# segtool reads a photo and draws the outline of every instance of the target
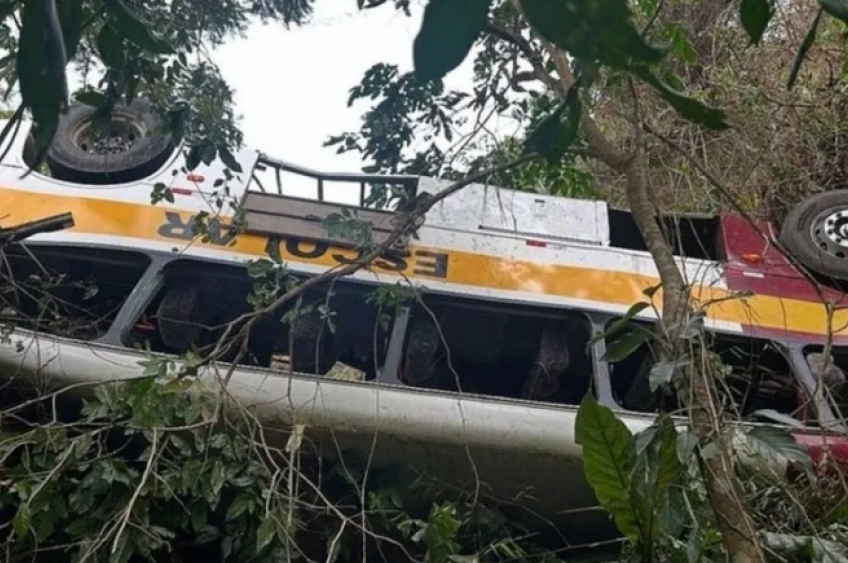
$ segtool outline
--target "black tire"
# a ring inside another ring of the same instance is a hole
[[[782,224],[780,241],[786,248],[803,265],[818,273],[835,279],[848,281],[848,190],[833,190],[814,195],[806,199],[792,209]]]
[[[61,117],[56,134],[46,157],[52,176],[67,181],[92,184],[123,183],[141,179],[157,171],[173,153],[174,141],[172,134],[160,130],[163,123],[148,101],[137,99],[129,105],[117,105],[113,111],[114,132],[122,138],[123,147],[118,149],[95,149],[85,137],[87,126],[96,108],[80,103],[72,105],[66,114]]]

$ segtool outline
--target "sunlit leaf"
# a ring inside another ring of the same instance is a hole
[[[576,441],[582,448],[584,471],[587,479],[602,506],[612,514],[619,529],[623,534],[635,539],[639,533],[639,526],[629,501],[630,469],[628,462],[633,446],[633,436],[625,424],[615,416],[612,410],[599,404],[592,394],[587,394],[581,403],[576,419],[575,428]]]
[[[740,18],[742,25],[749,37],[751,43],[757,45],[760,41],[774,13],[774,9],[771,0],[742,0],[740,6]]]
[[[474,43],[483,29],[491,2],[491,0],[430,0],[425,9],[420,30],[414,41],[413,54],[415,73],[423,81],[440,79],[459,66],[469,53]]]

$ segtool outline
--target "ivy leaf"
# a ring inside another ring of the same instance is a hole
[[[742,0],[740,7],[740,19],[743,27],[749,36],[751,44],[758,45],[770,21],[774,14],[774,10],[771,0]]]
[[[650,64],[662,61],[666,51],[646,42],[642,35],[632,24],[631,13],[627,0],[520,0],[531,26],[542,36],[578,59],[592,62],[597,61],[616,68],[627,69],[636,61]]]
[[[599,404],[591,393],[585,396],[578,410],[575,426],[575,435],[577,443],[582,447],[584,472],[589,483],[602,506],[612,514],[620,531],[632,539],[638,538],[639,528],[636,516],[629,501],[630,475],[629,459],[633,448],[633,435],[626,426],[610,409]]]
[[[151,32],[149,26],[144,23],[120,0],[103,0],[108,11],[113,17],[118,30],[125,37],[143,49],[156,54],[171,54],[175,51],[167,42],[154,36]]]
[[[810,27],[801,44],[792,65],[787,83],[787,90],[791,90],[794,86],[801,67],[810,49],[814,43],[817,35],[817,30],[822,14],[822,9],[819,9],[813,22]]]
[[[658,94],[670,104],[682,117],[712,130],[723,130],[729,127],[725,120],[726,116],[725,111],[707,106],[701,102],[692,98],[673,88],[661,80],[645,66],[636,66],[631,71],[647,84],[656,90]]]
[[[484,27],[490,6],[492,0],[430,0],[425,9],[420,30],[414,41],[413,48],[413,56],[415,73],[423,82],[440,79],[459,66],[469,53],[474,43]]]

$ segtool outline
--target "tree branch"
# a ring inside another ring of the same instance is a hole
[[[245,339],[256,324],[310,289],[333,279],[349,276],[368,266],[393,246],[400,238],[414,230],[416,221],[424,216],[433,206],[471,184],[483,179],[488,176],[506,171],[538,157],[537,153],[529,153],[509,162],[472,174],[456,182],[434,195],[423,193],[416,196],[407,211],[398,214],[395,228],[383,242],[362,257],[345,266],[331,269],[319,275],[310,278],[289,291],[261,310],[245,314],[230,322],[213,350],[201,364],[207,364],[216,360],[231,350],[233,343]],[[234,362],[225,379],[225,383],[244,353],[240,351],[239,356]],[[247,321],[234,338],[230,338],[237,325],[243,321]]]

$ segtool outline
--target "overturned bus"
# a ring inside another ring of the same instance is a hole
[[[461,485],[476,481],[492,497],[518,502],[583,541],[609,536],[613,524],[600,512],[574,511],[597,505],[584,476],[574,432],[576,406],[589,390],[635,431],[648,427],[659,403],[644,387],[654,359],[648,342],[622,360],[610,360],[602,333],[660,280],[631,215],[601,202],[546,196],[473,183],[430,209],[414,237],[402,241],[367,268],[309,291],[302,301],[322,305],[291,324],[282,309],[252,330],[243,357],[229,380],[230,393],[266,423],[284,430],[301,423],[313,453],[332,458],[349,451],[368,452],[375,465],[398,465]],[[371,223],[376,241],[390,233],[394,212],[366,204],[373,187],[436,194],[450,184],[427,177],[321,174],[245,149],[233,155],[241,172],[231,174],[219,159],[186,171],[184,156],[167,135],[156,133],[157,118],[140,100],[118,110],[121,123],[106,140],[90,139],[86,124],[93,108],[75,105],[64,119],[48,158],[50,172],[24,175],[30,151],[25,130],[14,138],[0,170],[0,202],[4,226],[71,212],[75,226],[4,247],[0,307],[15,319],[0,345],[2,375],[62,385],[141,377],[147,352],[175,359],[192,347],[215,343],[228,323],[250,311],[250,262],[278,254],[290,272],[304,279],[357,259],[357,248],[324,228],[325,217],[347,208]],[[782,241],[814,274],[807,277],[771,243],[779,237],[771,221],[752,226],[741,216],[664,217],[680,267],[706,312],[704,324],[731,373],[728,378],[734,408],[745,423],[787,426],[815,457],[828,450],[848,459],[841,412],[846,402],[842,366],[848,366],[848,314],[839,282],[848,278],[848,194],[832,191],[801,203],[784,223]],[[808,359],[828,348],[835,374],[824,394]],[[395,286],[415,291],[396,307],[372,295]],[[222,198],[236,202],[245,229],[235,235],[225,228],[237,213],[221,203]],[[49,324],[37,313],[42,296],[54,298]],[[339,379],[330,373],[340,364],[354,368],[357,378]],[[44,271],[61,275],[61,282],[45,286],[34,281]],[[193,228],[199,216],[217,218],[202,236]],[[165,185],[172,199],[151,205],[151,195]],[[657,311],[648,306],[633,321],[650,324]]]

